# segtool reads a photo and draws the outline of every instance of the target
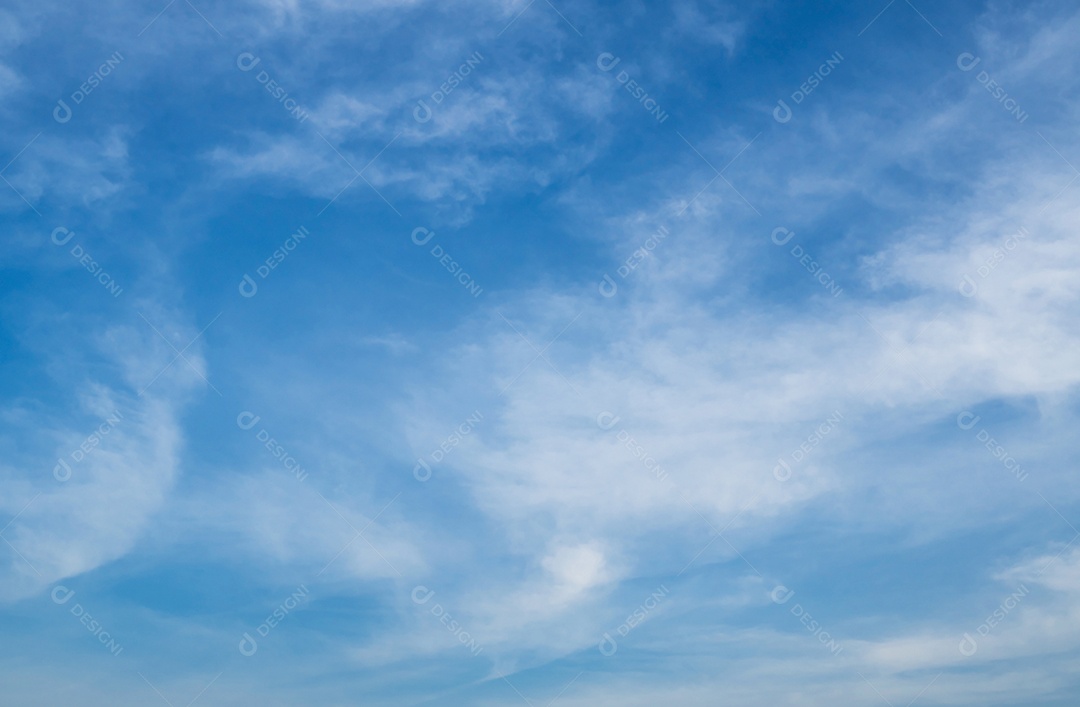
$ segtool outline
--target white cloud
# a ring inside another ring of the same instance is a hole
[[[77,204],[98,209],[120,195],[130,184],[130,168],[124,128],[112,128],[99,139],[71,138],[49,133],[42,134],[28,145],[24,153],[13,162],[5,176],[15,189],[30,203],[37,205],[46,197],[67,204]],[[8,199],[9,208],[24,209],[26,204],[14,193]]]
[[[154,516],[164,507],[179,471],[183,435],[177,418],[180,406],[199,382],[203,366],[197,345],[184,354],[194,369],[179,360],[163,370],[175,353],[149,328],[132,326],[109,329],[100,341],[103,355],[117,367],[124,380],[116,384],[88,381],[81,384],[84,427],[76,427],[69,421],[42,420],[42,415],[25,415],[7,432],[41,442],[35,455],[23,457],[37,462],[12,470],[11,488],[19,491],[6,496],[3,509],[13,517],[4,535],[13,549],[4,569],[4,598],[9,600],[31,595],[59,579],[83,573],[124,556],[134,547]],[[47,430],[43,440],[38,424],[63,424],[64,428]]]

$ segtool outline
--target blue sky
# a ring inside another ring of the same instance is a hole
[[[245,0],[77,5],[16,0],[0,12],[3,250],[0,392],[0,619],[4,705],[347,705],[1075,705],[1080,699],[1080,488],[1076,485],[1080,279],[1078,10],[1072,2],[649,2]]]

